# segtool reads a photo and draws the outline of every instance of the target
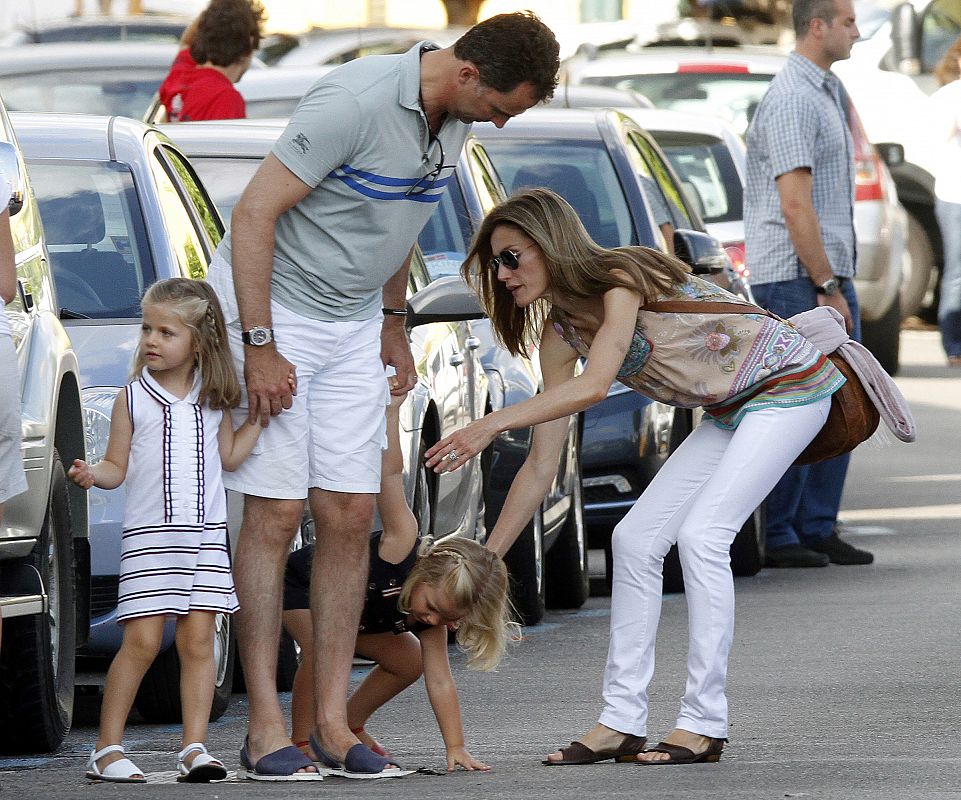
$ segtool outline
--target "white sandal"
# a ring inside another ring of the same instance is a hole
[[[96,781],[123,783],[146,783],[145,774],[132,761],[125,757],[109,764],[101,771],[97,762],[106,755],[116,752],[125,755],[123,745],[113,744],[98,750],[94,749],[87,763],[87,771],[84,776],[89,780]]]
[[[178,782],[203,783],[225,779],[228,774],[226,768],[222,762],[209,754],[203,743],[196,742],[187,745],[183,750],[178,753]],[[184,762],[185,757],[192,752],[197,752],[189,768]]]

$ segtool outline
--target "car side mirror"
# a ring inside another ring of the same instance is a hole
[[[920,29],[914,8],[910,2],[904,2],[895,7],[891,13],[891,35],[895,69],[907,75],[919,75],[921,70],[920,49]]]
[[[890,168],[898,167],[904,163],[905,159],[904,147],[901,143],[886,142],[880,143],[874,145],[876,151],[883,162]]]
[[[408,328],[436,322],[454,322],[481,319],[487,316],[480,305],[478,297],[460,276],[454,275],[438,278],[408,298],[407,307],[408,313],[406,323]]]
[[[728,256],[718,240],[706,233],[687,229],[675,229],[673,238],[675,255],[678,259],[690,266],[695,275],[710,275],[722,273],[729,263]]]
[[[13,144],[0,141],[0,170],[8,179],[11,185],[12,193],[8,207],[11,216],[16,215],[22,209],[24,202],[25,183],[17,150]]]

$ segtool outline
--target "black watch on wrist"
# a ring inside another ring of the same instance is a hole
[[[838,294],[840,289],[838,281],[834,276],[823,283],[816,286],[816,290],[818,294],[826,295],[830,296]]]
[[[247,345],[260,347],[274,341],[274,334],[272,328],[260,326],[256,326],[248,330],[242,331],[242,342]]]

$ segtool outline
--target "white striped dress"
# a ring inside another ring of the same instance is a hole
[[[132,441],[125,484],[127,490],[119,583],[118,620],[141,616],[185,614],[192,609],[233,613],[239,608],[231,573],[226,521],[226,500],[218,442],[218,431],[223,414],[197,402],[200,388],[199,375],[187,396],[182,400],[164,390],[144,367],[141,377],[125,387],[127,406],[133,424]]]

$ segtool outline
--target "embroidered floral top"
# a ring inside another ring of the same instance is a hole
[[[617,377],[620,383],[653,399],[673,406],[692,408],[700,406],[722,427],[733,429],[748,411],[776,406],[785,407],[808,404],[834,393],[845,381],[832,362],[789,325],[763,314],[683,313],[641,310],[638,314],[633,340]],[[744,303],[741,299],[703,279],[693,276],[675,292],[658,300],[715,301]],[[564,313],[555,307],[550,314],[558,334],[583,356],[589,356],[589,348]]]

